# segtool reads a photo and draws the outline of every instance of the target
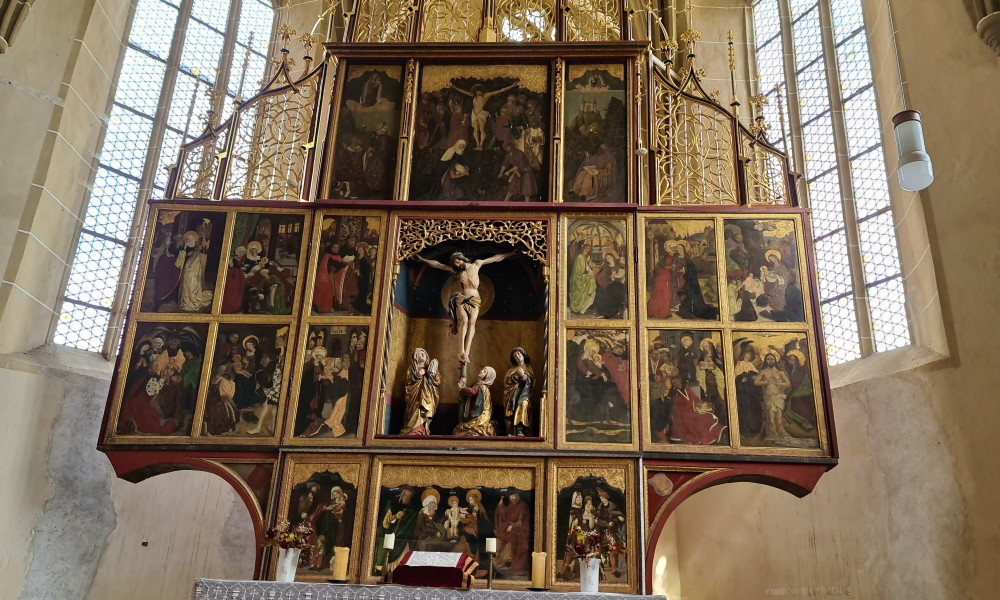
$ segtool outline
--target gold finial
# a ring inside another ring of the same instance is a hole
[[[680,36],[681,40],[689,44],[689,46],[692,45],[702,38],[702,34],[698,30],[689,29]]]
[[[702,68],[698,68],[694,73],[696,77],[700,79],[704,79],[707,78],[707,73],[705,69]]]
[[[311,34],[304,34],[298,38],[298,40],[304,48],[308,56],[313,46],[319,42],[319,38]]]
[[[669,38],[659,43],[659,48],[664,55],[664,60],[668,63],[673,64],[674,55],[679,48],[677,41],[671,38]]]
[[[733,31],[729,30],[727,34],[728,40],[728,51],[729,67],[731,72],[734,72],[736,69]]]
[[[288,44],[289,40],[297,35],[297,31],[286,23],[280,26],[277,31],[277,35],[282,39],[282,46],[287,49]]]
[[[759,111],[762,110],[763,106],[769,104],[769,100],[765,95],[761,94],[756,94],[749,98],[750,103]]]

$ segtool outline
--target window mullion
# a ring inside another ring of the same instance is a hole
[[[837,61],[831,11],[829,0],[819,0],[819,16],[828,92],[830,104],[840,191],[842,202],[848,258],[850,266],[856,318],[859,330],[860,351],[863,358],[874,353],[873,333],[868,301],[864,267],[861,255],[855,198],[851,174],[850,155]]]
[[[230,0],[227,31],[224,37],[218,73],[216,79],[216,89],[223,93],[217,95],[213,100],[212,110],[221,117],[229,88],[229,83],[238,32],[241,7],[241,0]]]
[[[788,123],[791,131],[791,147],[794,167],[799,174],[804,175],[805,171],[805,163],[799,104],[798,88],[795,73],[794,44],[792,33],[792,22],[789,0],[778,0],[780,25],[780,34],[782,43],[785,86]],[[797,195],[802,206],[809,206],[808,197],[808,188],[804,177],[799,176],[796,181]]]
[[[116,346],[120,336],[116,334],[123,325],[130,283],[134,277],[137,264],[137,256],[147,217],[148,202],[158,166],[161,147],[163,143],[169,109],[179,70],[180,60],[188,23],[191,13],[193,0],[182,0],[179,7],[175,30],[167,60],[166,69],[154,120],[139,188],[137,202],[122,264],[118,287],[114,303],[115,311],[110,315],[103,351],[104,356],[112,356],[117,350]]]

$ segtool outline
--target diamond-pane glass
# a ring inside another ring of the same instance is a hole
[[[181,69],[187,73],[196,74],[214,84],[216,77],[216,70],[219,68],[224,39],[222,35],[195,21],[191,21],[188,25],[183,50],[181,56]]]
[[[138,0],[135,11],[129,37],[129,42],[138,47],[165,60],[169,53],[178,13],[177,9],[159,0]]]
[[[802,129],[803,145],[805,157],[805,168],[807,177],[812,179],[828,171],[836,165],[836,151],[831,116],[827,114],[820,117]]]
[[[824,64],[820,61],[812,64],[797,76],[801,124],[808,127],[820,114],[828,114],[830,107],[830,101]]]
[[[233,59],[233,64],[228,84],[228,92],[234,96],[239,94],[242,100],[252,97],[261,89],[267,65],[267,61],[264,56],[252,51],[248,58],[245,46],[237,46]]]
[[[816,241],[815,248],[820,299],[826,300],[852,291],[851,271],[848,256],[846,235],[841,231]]]
[[[756,42],[759,47],[774,38],[780,35],[780,29],[779,6],[778,0],[759,0],[753,7],[753,18]]]
[[[113,108],[109,121],[100,157],[102,163],[137,178],[141,178],[149,143],[153,124],[151,119],[137,115],[126,110],[116,104]]]
[[[864,32],[860,32],[836,48],[840,78],[841,98],[848,99],[864,87],[873,85],[867,45]]]
[[[900,276],[868,289],[868,294],[873,326],[873,337],[876,353],[902,347],[909,345],[911,341],[905,302],[904,284]]]
[[[768,92],[773,90],[775,86],[784,84],[785,80],[784,76],[782,46],[780,39],[775,39],[759,49],[757,55],[757,67],[760,80],[760,90]]]
[[[176,162],[185,129],[188,141],[204,132],[204,117],[209,108],[208,90],[222,64],[223,53],[243,59],[250,31],[255,31],[246,77],[251,95],[265,72],[274,12],[270,4],[262,0],[242,0],[239,25],[228,14],[231,3],[227,0],[192,0],[190,22],[177,24],[180,0],[136,0],[129,39],[100,156],[100,161],[67,287],[63,309],[54,333],[53,342],[98,352],[104,347],[125,250],[141,188],[152,188],[152,198],[162,198],[168,178],[166,167]],[[176,83],[169,92],[167,122],[154,123],[173,40],[183,28],[184,40]],[[235,37],[244,43],[224,48],[227,27],[238,28]],[[158,168],[149,170],[152,179],[142,180],[147,159],[158,155]],[[243,62],[231,67],[230,83],[237,88]],[[150,153],[149,143],[155,132],[163,132],[163,144]],[[196,92],[192,71],[199,73],[201,84]]]
[[[98,238],[83,230],[81,234],[66,293],[67,298],[110,309],[114,299],[125,250],[125,245]]]
[[[835,365],[861,358],[858,328],[853,295],[827,303],[821,304],[821,310],[824,338],[829,365]]]
[[[274,14],[273,8],[268,3],[257,0],[243,0],[240,13],[240,19],[237,36],[237,42],[245,47],[252,32],[253,34],[253,50],[262,53],[266,53],[273,22]]]
[[[792,17],[794,19],[798,17],[807,11],[818,5],[816,0],[789,0],[789,4]]]
[[[839,176],[839,171],[835,170],[808,183],[809,196],[809,204],[812,211],[811,218],[814,237],[818,238],[839,229],[844,228],[844,221]]]
[[[862,4],[861,0],[831,0],[832,17],[835,39],[837,43],[849,36],[864,25],[863,21]]]
[[[844,115],[847,132],[850,156],[854,156],[876,145],[881,143],[881,134],[875,97],[874,88],[869,88],[844,104]]]
[[[879,146],[873,150],[857,157],[851,161],[851,172],[857,213],[860,220],[889,207],[890,203],[887,175],[884,160],[884,147]]]
[[[102,350],[108,326],[110,312],[76,304],[65,301],[53,338],[53,343],[90,351],[98,352]]]
[[[900,274],[901,269],[898,256],[894,226],[891,212],[888,211],[859,223],[859,240],[865,271],[865,280],[870,283]]]
[[[805,165],[795,165],[807,177],[821,301],[826,342],[832,365],[861,358],[859,339],[870,334],[858,330],[855,296],[865,293],[850,266],[861,264],[869,292],[876,352],[910,344],[898,255],[898,244],[892,218],[883,142],[861,0],[828,0],[832,13],[832,31],[822,30],[818,0],[787,0],[791,19],[783,22],[780,17],[780,0],[757,0],[753,5],[757,73],[760,89],[770,101],[763,111],[772,128],[767,138],[790,155],[792,134],[801,139]],[[797,105],[788,107],[786,124],[796,120],[802,128],[783,139],[775,85],[785,94],[785,61],[794,61]],[[834,134],[830,93],[838,93],[842,103],[846,137]],[[857,223],[858,247],[847,247],[848,222],[853,229]],[[836,56],[836,78],[827,69],[828,51]],[[837,167],[837,155],[849,157],[850,171]],[[782,48],[782,34],[792,38],[795,52]],[[844,205],[841,190],[851,190],[854,201]],[[840,90],[830,90],[829,80],[839,80]],[[854,214],[843,213],[854,208]]]
[[[155,116],[166,69],[165,63],[150,57],[132,48],[127,48],[125,53],[117,86],[115,100],[151,117]]]
[[[83,227],[99,234],[111,237],[124,242],[128,240],[132,222],[134,208],[138,195],[139,186],[137,181],[133,180],[99,167],[95,179]]]
[[[818,64],[822,67],[822,59],[823,49],[818,7],[813,9],[794,22],[792,30],[795,53],[796,71],[800,71],[814,64]]]
[[[227,28],[227,20],[230,6],[230,2],[226,0],[194,0],[192,7],[192,16],[220,32],[225,32]]]
[[[209,87],[201,80],[182,72],[178,74],[168,115],[167,125],[175,129],[185,132],[190,136],[197,137],[204,131],[204,117],[211,108],[210,99],[207,93]]]

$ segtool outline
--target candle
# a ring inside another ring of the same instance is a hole
[[[390,533],[385,535],[383,547],[384,549],[391,550],[394,548],[395,540],[395,533]]]
[[[496,553],[497,542],[496,538],[486,538],[486,553]]]
[[[532,552],[532,588],[539,589],[543,589],[545,586],[546,552]]]
[[[334,547],[335,552],[332,570],[332,576],[334,580],[343,581],[347,579],[347,571],[350,552],[350,548],[346,547]]]

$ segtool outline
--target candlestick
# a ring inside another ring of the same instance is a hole
[[[489,564],[488,568],[487,585],[487,589],[493,589],[494,571],[495,545],[495,538],[487,538],[487,552]],[[489,551],[489,543],[491,539],[493,542],[493,547],[494,551]]]
[[[347,577],[347,571],[350,552],[350,548],[346,547],[334,547],[334,558],[332,570],[332,576],[335,581],[346,581]]]
[[[495,538],[486,538],[486,553],[496,553],[497,539]]]
[[[532,569],[531,574],[532,588],[537,590],[544,589],[545,582],[546,560],[546,552],[532,552]]]

